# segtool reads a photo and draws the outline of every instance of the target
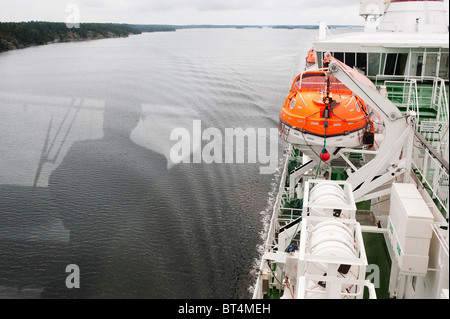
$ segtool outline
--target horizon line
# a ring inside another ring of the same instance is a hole
[[[158,26],[217,26],[221,27],[228,26],[234,26],[257,27],[262,27],[285,26],[289,27],[310,26],[318,26],[320,23],[308,24],[207,24],[203,23],[181,24],[155,23],[141,23],[119,22],[80,22],[80,24],[107,24],[130,25]],[[67,22],[58,21],[34,20],[27,21],[0,21],[0,23],[30,23],[34,22],[55,23],[65,23]],[[364,25],[354,24],[327,24],[327,26],[348,26],[361,27]]]

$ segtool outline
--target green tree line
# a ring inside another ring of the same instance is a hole
[[[104,23],[80,23],[80,28],[68,28],[65,23],[51,22],[44,22],[33,21],[29,22],[0,22],[0,52],[18,48],[22,48],[34,45],[40,45],[55,42],[64,42],[76,40],[80,40],[115,37],[124,37],[133,34],[139,34],[143,32],[174,31],[176,30],[170,27],[164,26],[118,24]]]

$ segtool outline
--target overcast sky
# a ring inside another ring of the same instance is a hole
[[[107,22],[153,24],[200,24],[277,25],[284,24],[288,25],[315,24],[322,20],[330,24],[349,24],[360,25],[364,22],[358,15],[360,0],[66,0],[0,0],[0,21],[54,21],[65,22],[70,13],[65,12],[68,4],[76,4],[79,9],[81,22]]]
[[[330,24],[339,24],[362,25],[363,21],[358,13],[361,0],[0,0],[0,21],[54,21],[65,22],[70,14],[66,10],[70,4],[75,4],[79,10],[80,22],[106,22],[148,24],[213,24],[222,25],[226,24],[249,25],[283,25],[316,24],[320,21],[324,21]],[[448,0],[444,0],[448,8]]]

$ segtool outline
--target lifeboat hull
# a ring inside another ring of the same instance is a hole
[[[325,145],[329,147],[341,148],[346,147],[350,148],[359,146],[364,145],[364,131],[360,130],[344,135],[332,136],[324,138],[324,137],[311,134],[307,132],[303,132],[297,128],[290,126],[280,119],[280,123],[279,132],[281,137],[288,143],[298,146],[304,145],[307,146],[319,146],[323,147]]]
[[[320,148],[325,146],[334,148],[345,147],[355,147],[373,144],[374,125],[367,108],[364,102],[344,85],[325,71],[306,71],[296,77],[280,114],[280,135],[289,143],[299,146],[318,147],[320,153]]]

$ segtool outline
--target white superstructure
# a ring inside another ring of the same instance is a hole
[[[448,13],[443,0],[423,1],[415,1],[393,0],[386,3],[386,11],[379,13],[382,8],[381,2],[374,0],[362,1],[361,8],[361,16],[366,19],[365,31],[334,35],[327,29],[325,24],[321,24],[321,35],[314,44],[318,60],[318,66],[323,67],[322,62],[325,52],[331,52],[333,56],[351,67],[356,67],[361,72],[373,80],[386,79],[408,79],[431,80],[436,77],[449,81],[449,38],[447,17]]]
[[[322,23],[314,47],[317,57],[317,69],[325,68],[361,98],[374,111],[371,115],[380,127],[376,148],[370,150],[352,147],[335,149],[334,160],[321,166],[309,159],[313,155],[291,144],[285,166],[261,264],[260,275],[255,286],[254,298],[273,297],[272,291],[279,290],[281,299],[352,298],[376,298],[380,277],[388,278],[388,297],[397,299],[426,298],[434,299],[448,298],[449,280],[449,239],[448,220],[449,198],[448,135],[448,90],[449,68],[448,3],[441,0],[424,1],[420,0],[362,0],[359,14],[366,20],[365,31],[334,35]],[[364,233],[381,235],[384,240],[376,245],[385,245],[391,269],[382,271],[368,260],[372,244],[366,247],[363,238]],[[375,82],[376,88],[366,85],[339,63],[322,64],[327,52]],[[289,164],[289,160],[300,156],[304,160],[293,171]],[[330,181],[336,170],[346,175],[346,181]],[[358,203],[369,203],[370,210],[357,210]],[[302,207],[293,207],[286,204],[300,202]],[[400,92],[401,96],[393,95],[392,86]],[[305,139],[305,144],[311,148],[314,143]]]
[[[446,16],[448,13],[445,8],[444,1],[439,0],[429,1],[418,1],[392,0],[388,6],[387,10],[382,19],[379,28],[380,31],[385,32],[398,32],[426,34],[433,33],[448,33],[448,29]]]

